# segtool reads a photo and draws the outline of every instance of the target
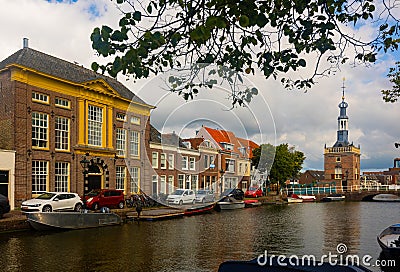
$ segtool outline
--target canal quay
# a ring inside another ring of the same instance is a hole
[[[337,254],[337,245],[345,245],[347,254],[362,257],[367,255],[371,256],[369,269],[373,271],[382,271],[375,263],[379,259],[381,251],[375,237],[387,226],[399,221],[398,216],[399,203],[343,201],[326,203],[321,202],[278,205],[264,205],[254,208],[217,212],[168,220],[152,221],[132,221],[118,226],[57,232],[41,232],[26,230],[0,233],[0,266],[5,272],[24,271],[54,271],[62,267],[62,271],[216,271],[222,262],[230,260],[250,260],[266,252],[273,255],[314,255],[318,258],[325,254]],[[10,215],[6,215],[0,222],[10,220]],[[11,217],[19,218],[17,212],[12,212]]]

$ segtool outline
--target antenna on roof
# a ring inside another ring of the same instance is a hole
[[[23,38],[23,48],[29,48],[28,43],[29,39],[27,38]]]

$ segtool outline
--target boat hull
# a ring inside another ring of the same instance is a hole
[[[189,208],[184,211],[184,215],[187,216],[197,215],[200,214],[209,213],[213,211],[214,209],[215,204],[214,203],[210,205],[197,207]]]
[[[218,202],[217,204],[220,210],[229,210],[240,209],[245,207],[245,203],[243,202],[234,202],[236,203],[228,202]]]
[[[247,208],[257,207],[262,205],[262,203],[260,201],[256,200],[244,200],[245,206]]]
[[[37,230],[67,230],[80,229],[101,227],[113,225],[117,225],[122,223],[121,217],[114,213],[98,213],[60,212],[51,212],[47,213],[37,212],[32,213],[26,213],[27,220],[32,227]]]
[[[304,201],[302,202],[314,202],[316,201],[316,197],[315,196],[311,196],[301,195],[298,197]]]
[[[390,194],[378,194],[372,198],[372,201],[381,202],[400,202],[400,197],[396,195]]]
[[[289,203],[302,203],[303,201],[303,199],[289,197],[285,200]]]

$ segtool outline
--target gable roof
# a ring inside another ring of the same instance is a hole
[[[220,149],[226,151],[231,152],[230,150],[226,150],[221,143],[229,143],[233,145],[233,152],[238,154],[241,157],[251,158],[252,156],[252,149],[253,149],[259,146],[255,143],[253,141],[237,137],[235,136],[234,132],[217,129],[214,129],[204,126],[203,127],[215,141],[219,146]],[[246,152],[247,156],[243,156],[242,152],[238,149],[241,148],[246,148]],[[250,151],[248,151],[248,147],[250,147]]]
[[[140,98],[121,83],[115,79],[95,72],[82,66],[72,63],[50,55],[41,52],[27,47],[19,50],[7,58],[0,62],[0,70],[6,68],[10,65],[15,64],[27,67],[49,75],[73,82],[82,84],[101,79],[103,80],[122,96],[122,97],[141,104],[148,105]]]

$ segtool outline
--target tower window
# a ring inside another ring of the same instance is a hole
[[[341,157],[336,157],[336,162],[341,162]]]

